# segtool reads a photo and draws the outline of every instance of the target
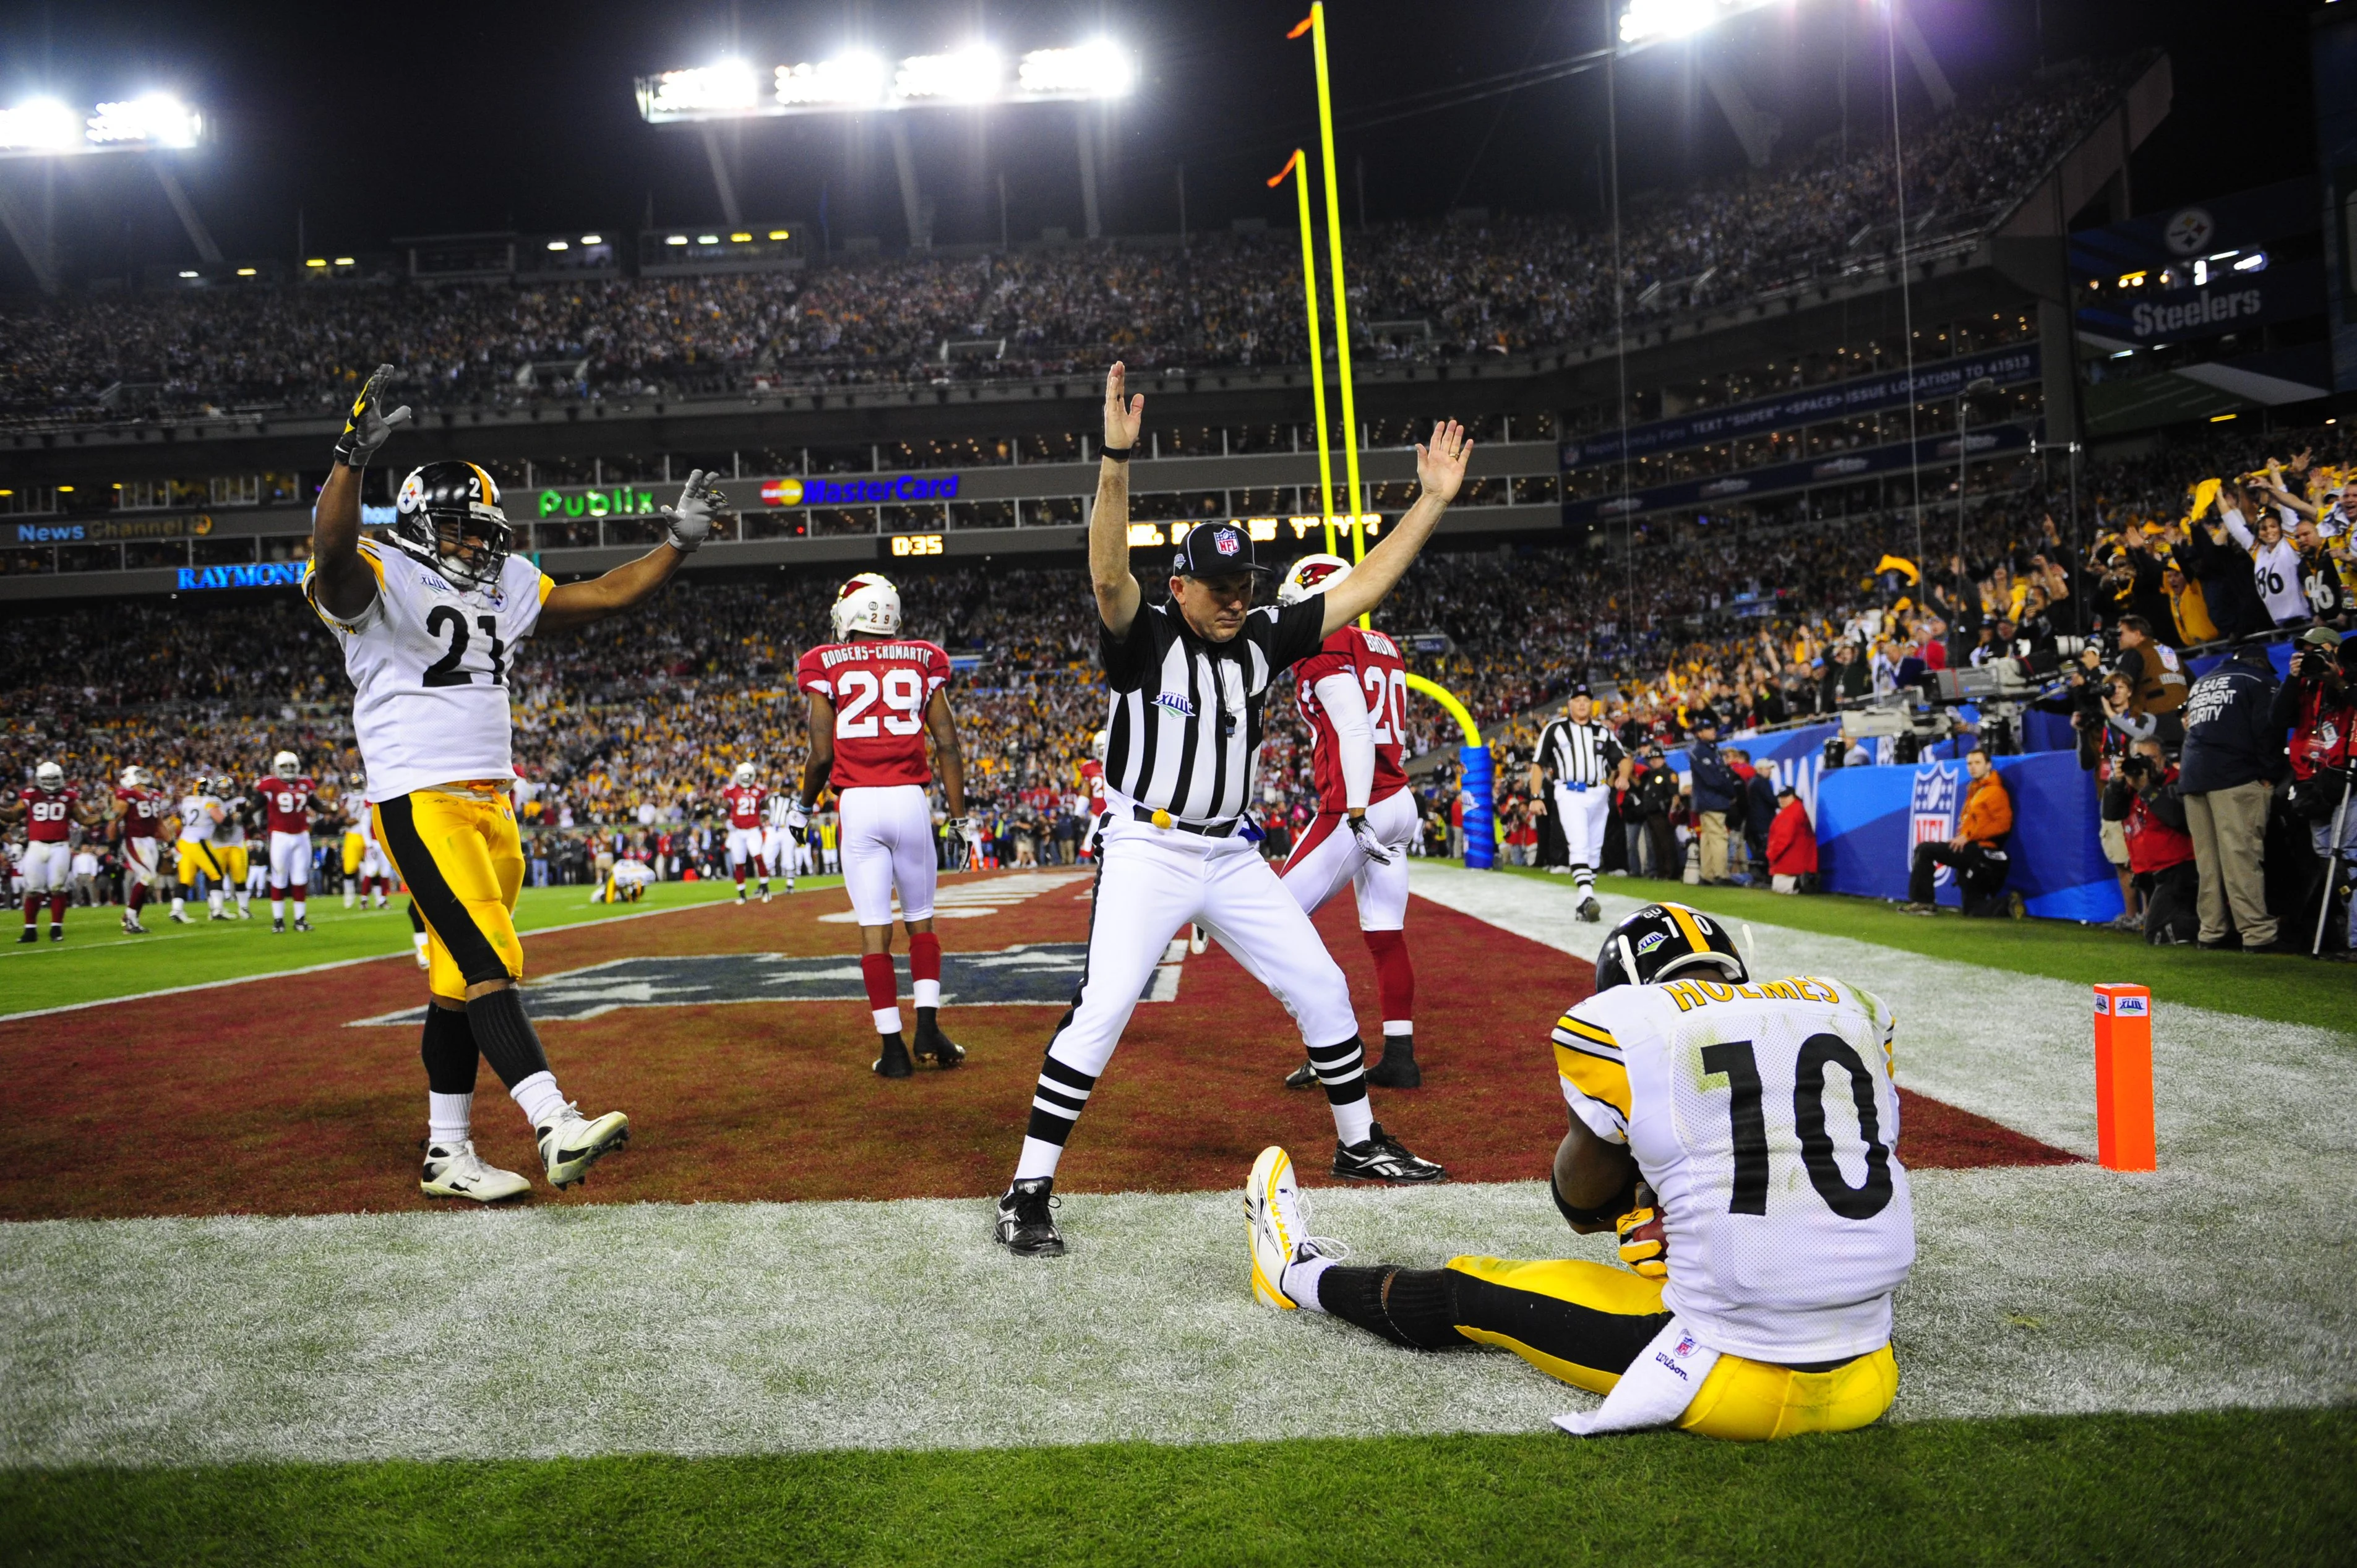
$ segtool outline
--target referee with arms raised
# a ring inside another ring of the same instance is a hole
[[[1373,1121],[1349,985],[1307,916],[1240,828],[1252,791],[1265,703],[1274,677],[1383,600],[1426,542],[1462,482],[1471,445],[1454,421],[1437,426],[1430,447],[1416,447],[1420,496],[1399,523],[1338,585],[1292,606],[1252,607],[1259,567],[1248,532],[1228,522],[1190,529],[1172,561],[1168,602],[1147,606],[1128,562],[1128,460],[1142,426],[1143,395],[1125,398],[1125,366],[1108,371],[1099,491],[1090,527],[1090,563],[1112,708],[1104,767],[1105,811],[1085,973],[1048,1047],[1013,1183],[998,1202],[996,1238],[1018,1255],[1058,1256],[1066,1250],[1050,1211],[1054,1175],[1066,1143],[1173,932],[1198,923],[1285,1004],[1296,1019],[1337,1124],[1335,1176],[1395,1184],[1439,1180],[1443,1167],[1412,1155]]]
[[[1569,865],[1581,901],[1577,911],[1580,921],[1600,921],[1601,908],[1594,895],[1594,882],[1609,814],[1613,777],[1624,753],[1610,729],[1593,719],[1594,702],[1587,685],[1576,686],[1564,713],[1544,727],[1529,781],[1530,794],[1555,813],[1566,841]]]

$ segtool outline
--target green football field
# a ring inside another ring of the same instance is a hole
[[[1076,1251],[1047,1266],[1007,1259],[987,1241],[980,1190],[882,1202],[635,1201],[610,1182],[502,1211],[331,1212],[249,1208],[96,1219],[11,1212],[0,1239],[0,1563],[2344,1563],[2357,1519],[2357,1307],[2349,1290],[2357,1119],[2346,1103],[2357,973],[2301,960],[2151,949],[2131,935],[2041,923],[1910,918],[1877,903],[1610,879],[1606,918],[1668,896],[1744,923],[1763,968],[1838,975],[1892,1002],[1902,1086],[2082,1157],[2092,1154],[2088,984],[2132,981],[2153,987],[2162,1169],[2127,1176],[2087,1164],[1916,1172],[1918,1269],[1899,1300],[1900,1405],[1868,1431],[1739,1448],[1670,1433],[1577,1442],[1549,1431],[1546,1414],[1593,1403],[1497,1351],[1419,1357],[1325,1320],[1255,1308],[1238,1283],[1233,1190],[1072,1191],[1063,1215]],[[265,919],[120,938],[109,911],[74,910],[68,943],[0,950],[0,1065],[107,1057],[93,1094],[141,1090],[113,1058],[124,1019],[188,1020],[178,1002],[105,1003],[188,986],[247,1010],[329,982],[288,972],[407,954],[403,907],[350,911],[318,900],[310,938],[272,938]],[[1424,1265],[1461,1250],[1611,1259],[1609,1239],[1568,1237],[1536,1182],[1453,1182],[1418,1192],[1320,1191],[1319,1220],[1374,1255]],[[581,963],[701,944],[670,923],[744,920],[803,951],[850,952],[837,879],[802,884],[797,920],[687,912],[734,895],[731,885],[662,885],[638,908],[591,906],[581,888],[526,890],[521,927]],[[1602,929],[1573,922],[1567,878],[1415,867],[1417,894],[1494,934],[1499,962],[1577,966]],[[945,882],[949,949],[991,951],[1089,918],[1083,878]],[[282,1170],[315,1137],[363,1137],[410,1161],[414,1034],[335,1029],[339,1054],[385,1064],[402,1119],[308,1117],[284,1143],[240,1153]],[[1016,1122],[1050,1010],[1028,1009],[1013,1061],[879,1092],[961,1093],[996,1083]],[[745,1132],[746,1159],[802,1159],[791,1097]],[[665,1106],[638,1103],[620,1181],[667,1158]],[[883,1130],[827,1157],[898,1167],[903,1155]],[[664,1012],[616,1014],[648,1052],[665,1048]],[[551,1056],[575,1060],[598,1025],[557,1023]],[[1126,1052],[1155,1051],[1155,1008],[1141,1007]],[[356,996],[338,1020],[388,1005]]]
[[[141,912],[148,935],[123,933],[118,908],[70,909],[65,942],[48,941],[46,912],[38,943],[0,947],[0,1015],[128,997],[171,988],[212,984],[322,965],[363,961],[412,950],[406,896],[395,897],[381,910],[366,905],[347,910],[339,892],[309,903],[310,933],[273,934],[265,900],[253,901],[252,920],[210,921],[200,906],[190,905],[190,924],[170,922],[167,906],[150,905]],[[523,888],[514,917],[519,930],[527,933],[568,925],[625,918],[734,898],[733,881],[658,883],[635,905],[592,904],[587,886]],[[797,881],[803,895],[840,886],[838,875]]]

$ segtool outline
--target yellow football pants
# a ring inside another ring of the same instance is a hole
[[[225,870],[212,845],[208,842],[181,838],[177,844],[177,878],[178,885],[184,887],[192,886],[200,874],[221,883],[227,880]]]
[[[1470,1255],[1451,1259],[1446,1268],[1481,1283],[1457,1291],[1460,1312],[1482,1321],[1455,1326],[1466,1338],[1512,1350],[1552,1377],[1598,1394],[1609,1393],[1636,1351],[1651,1341],[1668,1319],[1660,1282],[1587,1261],[1513,1261]],[[1888,1345],[1828,1371],[1811,1373],[1723,1353],[1677,1424],[1700,1434],[1739,1442],[1857,1429],[1879,1419],[1894,1401],[1899,1378],[1895,1359]]]
[[[248,845],[242,842],[219,846],[220,861],[226,878],[233,888],[243,887],[250,865]]]
[[[363,856],[366,840],[358,831],[350,831],[345,833],[342,843],[342,856],[343,875],[349,878],[356,875]]]
[[[435,995],[463,1001],[470,985],[501,978],[522,979],[523,957],[511,916],[525,873],[520,838],[504,782],[479,781],[414,791],[371,806],[378,841],[409,888],[428,935],[429,988]]]

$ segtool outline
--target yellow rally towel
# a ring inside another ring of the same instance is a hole
[[[2222,487],[2222,479],[2212,478],[2201,480],[2195,488],[2192,506],[2183,521],[2188,527],[2200,519],[2216,500]]]
[[[1903,572],[1910,582],[1921,583],[1921,573],[1916,564],[1907,559],[1889,554],[1884,554],[1875,568],[1875,575],[1894,570]]]

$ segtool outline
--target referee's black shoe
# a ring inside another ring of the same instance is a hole
[[[1369,1140],[1354,1145],[1344,1145],[1338,1141],[1332,1166],[1333,1175],[1340,1178],[1394,1184],[1426,1183],[1445,1178],[1445,1167],[1414,1155],[1378,1123],[1372,1124]]]
[[[1305,1090],[1318,1086],[1314,1063],[1305,1058],[1304,1062],[1286,1077],[1282,1082],[1287,1090]]]
[[[997,1202],[995,1239],[1017,1256],[1062,1256],[1067,1250],[1050,1212],[1057,1203],[1052,1192],[1053,1177],[1016,1180]]]

